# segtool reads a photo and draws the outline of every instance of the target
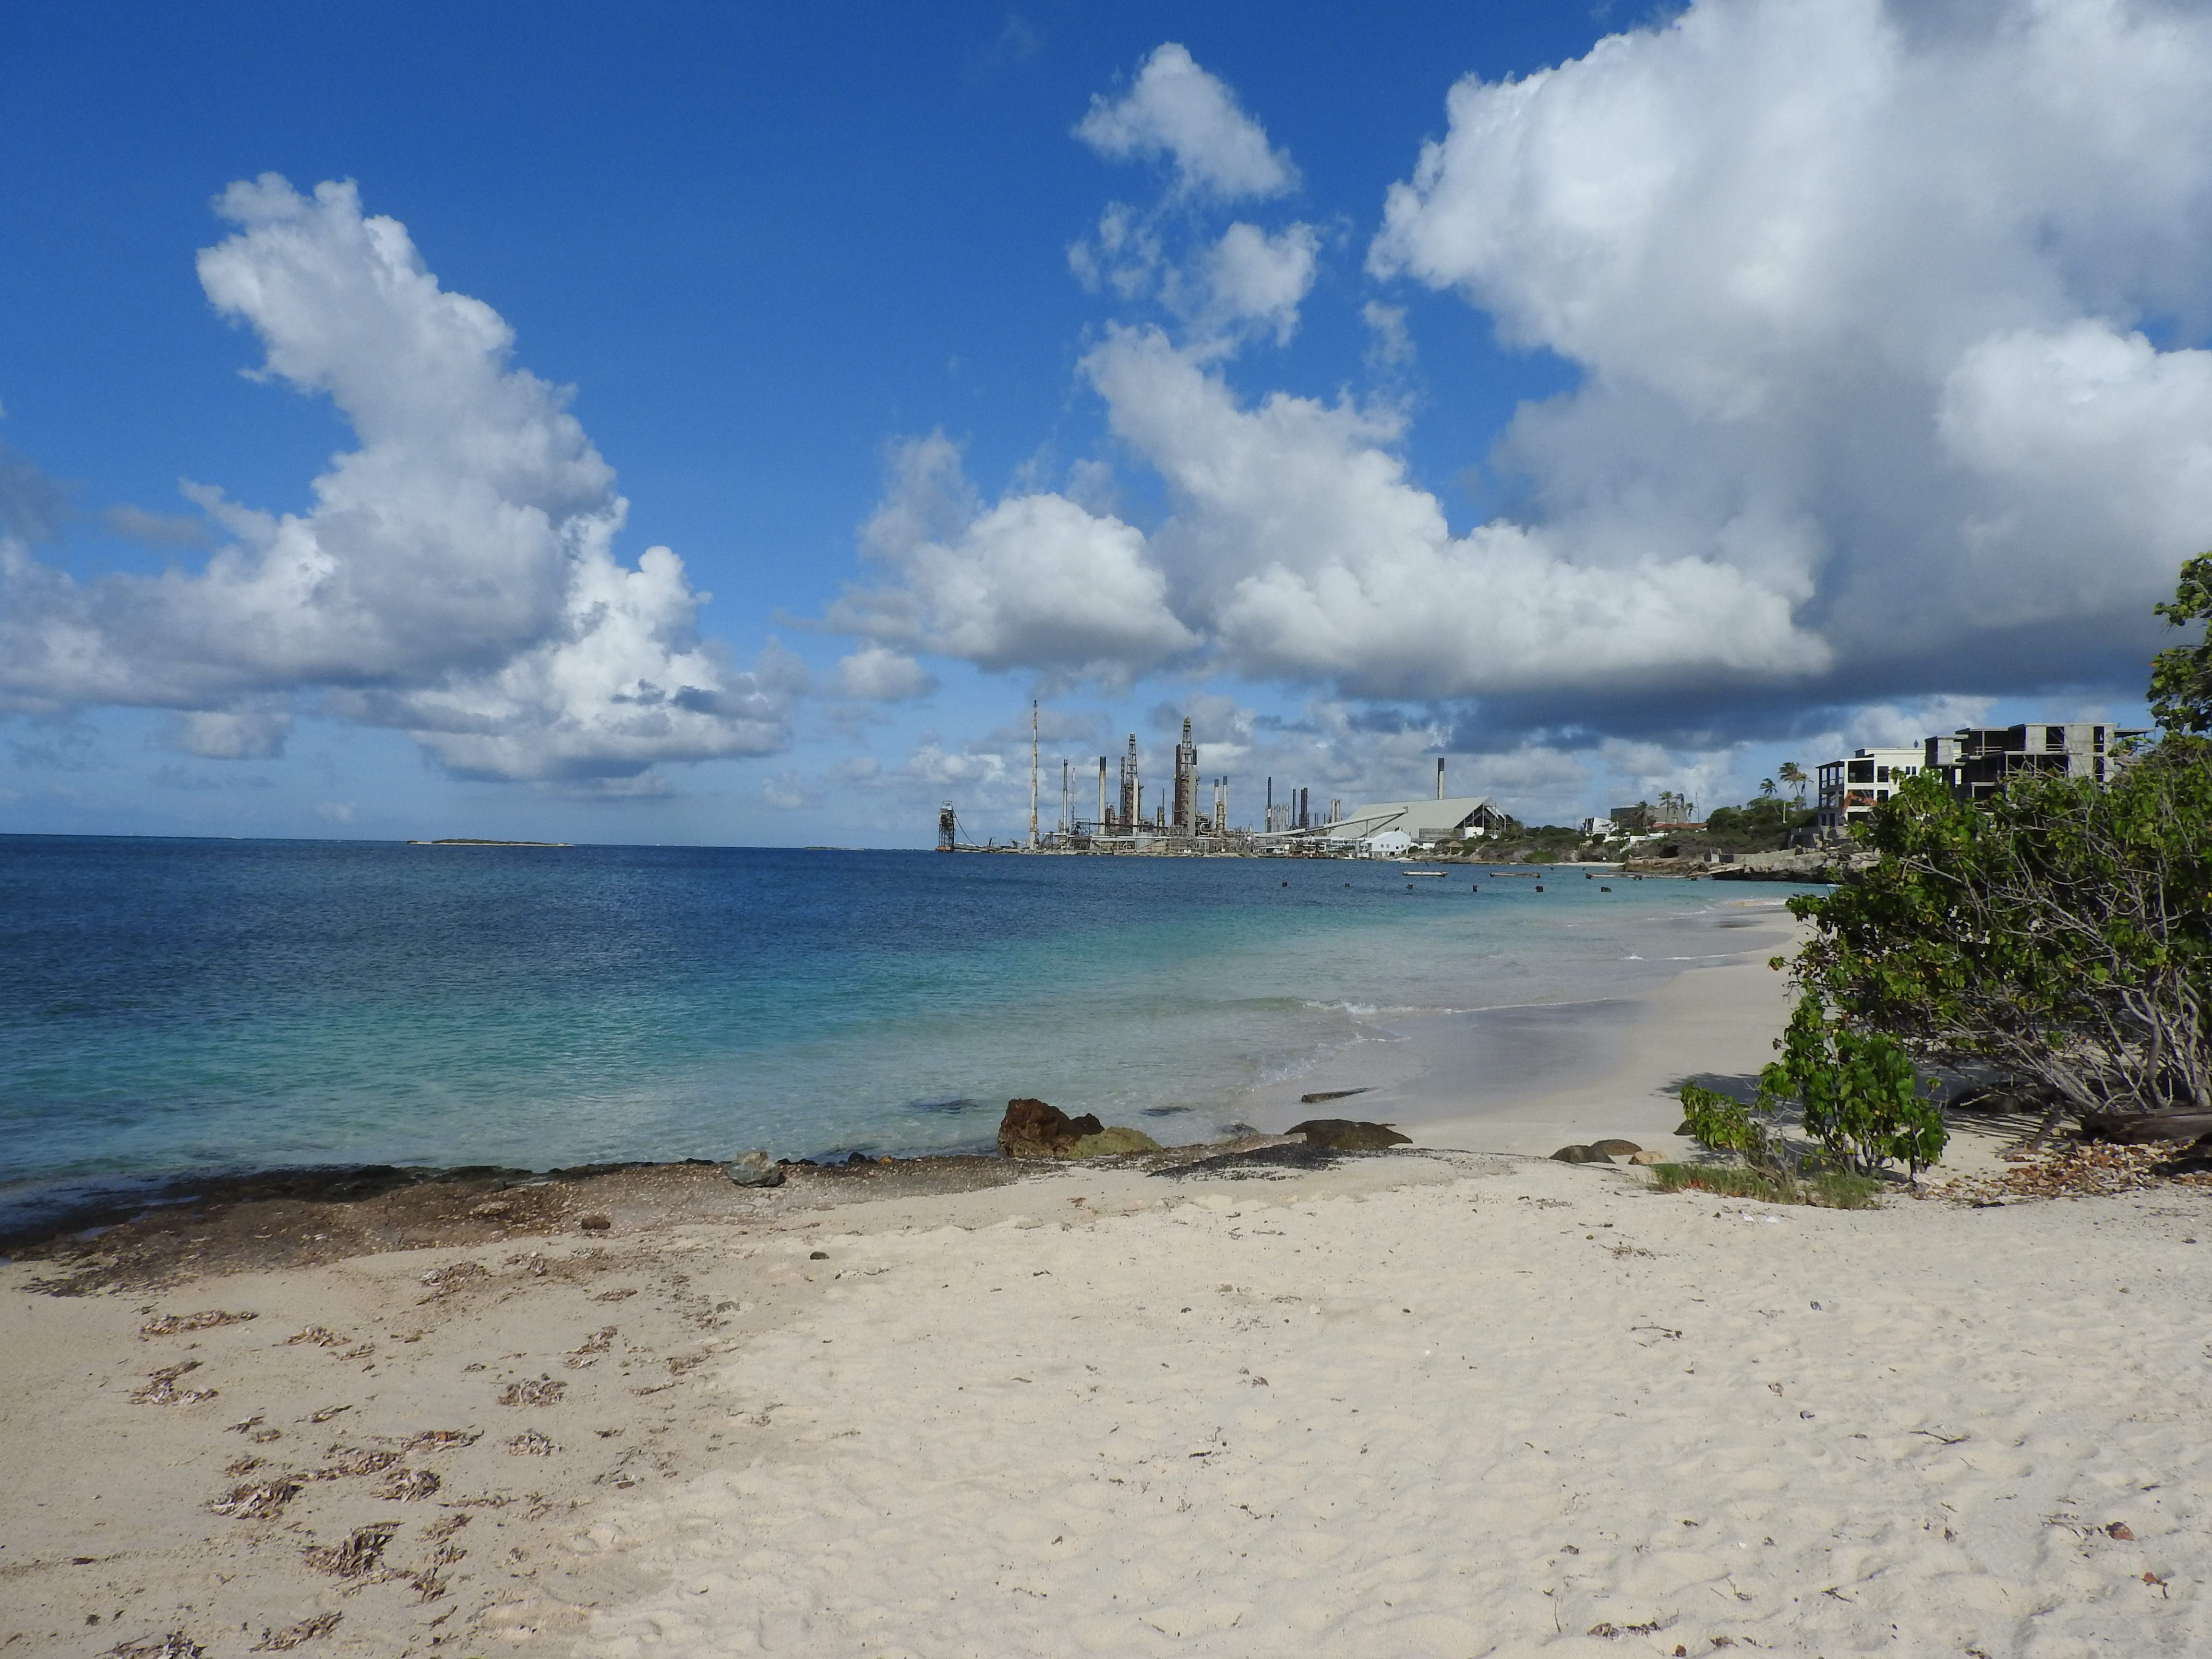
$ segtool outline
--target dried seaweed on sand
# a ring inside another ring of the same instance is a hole
[[[252,1320],[259,1317],[257,1313],[209,1310],[188,1315],[163,1315],[149,1320],[140,1325],[140,1335],[146,1337],[165,1336],[185,1332],[202,1330]]]
[[[441,1478],[431,1471],[415,1469],[396,1470],[377,1494],[383,1501],[408,1502],[428,1498],[439,1490],[442,1484]]]
[[[238,1486],[224,1497],[208,1506],[213,1513],[243,1519],[275,1519],[302,1489],[301,1480],[288,1476],[276,1476]]]
[[[429,1294],[419,1299],[421,1304],[449,1297],[473,1283],[489,1279],[492,1276],[489,1269],[476,1262],[464,1260],[430,1270],[420,1276],[420,1282],[429,1288]]]
[[[202,1659],[207,1650],[179,1631],[144,1642],[123,1644],[106,1650],[100,1659]]]
[[[275,1632],[264,1628],[261,1639],[248,1651],[256,1652],[289,1650],[314,1638],[326,1634],[340,1622],[343,1614],[331,1611]]]
[[[572,1351],[565,1363],[568,1369],[580,1369],[593,1363],[597,1357],[608,1352],[618,1333],[617,1327],[607,1326],[595,1332]]]
[[[311,1479],[320,1480],[379,1474],[401,1462],[401,1454],[395,1450],[333,1447],[331,1452],[337,1461],[329,1466],[312,1471]]]
[[[188,1404],[216,1397],[219,1391],[215,1389],[180,1390],[176,1386],[177,1379],[200,1367],[200,1361],[187,1360],[153,1373],[146,1382],[130,1395],[131,1403],[165,1405],[183,1403]]]
[[[355,1529],[344,1542],[335,1546],[310,1547],[303,1551],[304,1559],[317,1569],[343,1577],[360,1577],[379,1566],[381,1555],[398,1526],[398,1522],[380,1522]]]

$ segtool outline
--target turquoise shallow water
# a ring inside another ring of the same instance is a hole
[[[1369,1036],[1392,1013],[1613,997],[1729,945],[1714,919],[1743,889],[1561,877],[1406,881],[1395,864],[1048,858],[652,848],[437,848],[386,844],[0,836],[0,1191],[90,1176],[349,1162],[554,1164],[724,1155],[752,1146],[793,1156],[966,1150],[988,1145],[1006,1099],[1027,1094],[1185,1139],[1228,1122],[1245,1092]]]

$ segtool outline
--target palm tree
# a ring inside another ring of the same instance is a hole
[[[1808,778],[1798,764],[1792,761],[1784,763],[1778,769],[1777,775],[1782,782],[1790,787],[1796,804],[1802,808]]]
[[[1774,779],[1769,778],[1762,781],[1759,788],[1759,798],[1764,800],[1771,800],[1777,797],[1777,784]]]

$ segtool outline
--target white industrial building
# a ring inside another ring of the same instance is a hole
[[[1417,846],[1431,846],[1483,837],[1498,826],[1503,817],[1490,797],[1449,797],[1364,804],[1340,818],[1303,832],[1304,837],[1340,845],[1355,844],[1370,855],[1387,857],[1403,855]]]

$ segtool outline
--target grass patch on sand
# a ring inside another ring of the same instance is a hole
[[[1783,1173],[1734,1165],[1705,1166],[1665,1164],[1650,1166],[1660,1193],[1695,1190],[1776,1204],[1793,1204],[1844,1209],[1874,1208],[1887,1184],[1877,1179],[1840,1171],[1822,1171],[1796,1178]]]

